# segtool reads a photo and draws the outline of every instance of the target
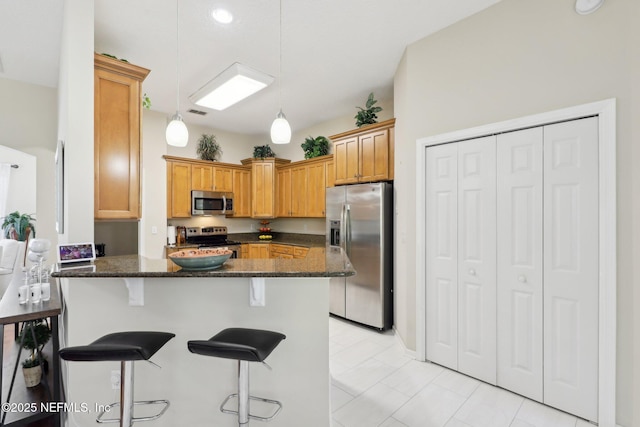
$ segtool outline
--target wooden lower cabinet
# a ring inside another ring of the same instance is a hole
[[[270,246],[270,258],[290,259],[294,259],[293,247],[289,245],[275,244],[271,243]]]
[[[269,250],[270,245],[267,243],[263,244],[259,243],[257,244],[247,244],[248,248],[248,258],[253,259],[268,259],[270,256]]]
[[[260,259],[270,258],[274,259],[299,259],[304,258],[308,255],[309,247],[272,243],[249,243],[241,245],[241,258]]]

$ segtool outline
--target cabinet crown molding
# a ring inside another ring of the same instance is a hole
[[[102,54],[94,53],[94,69],[100,69],[123,75],[136,79],[142,82],[150,72],[150,70],[139,66],[103,55]]]
[[[394,127],[396,119],[392,118],[385,121],[365,126],[334,135],[329,137],[330,140],[340,139],[346,137],[356,135],[363,133],[368,133],[372,131],[385,129]]]

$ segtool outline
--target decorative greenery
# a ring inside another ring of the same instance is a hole
[[[198,141],[197,153],[200,159],[204,160],[217,161],[222,153],[222,150],[219,144],[217,143],[215,135],[203,134]]]
[[[32,221],[36,221],[32,214],[21,214],[17,211],[16,211],[9,214],[3,218],[2,228],[5,238],[14,239],[20,241],[24,241],[28,238],[27,231],[27,227],[29,227],[33,233],[34,238],[35,236],[35,226]]]
[[[268,145],[260,146],[254,146],[253,157],[255,158],[259,158],[263,159],[269,157],[275,157],[275,153],[272,151],[271,147],[267,144]]]
[[[118,60],[128,63],[129,61],[125,59],[121,59],[116,57],[116,56],[110,54],[104,53],[101,54],[101,55]]]
[[[355,107],[360,109],[354,118],[356,119],[356,126],[360,127],[367,124],[372,124],[377,123],[377,117],[376,113],[379,113],[383,109],[380,107],[373,107],[377,102],[374,98],[373,92],[369,94],[368,99],[366,103],[366,110],[361,107]]]
[[[143,108],[148,109],[150,109],[151,105],[151,103],[150,99],[146,93],[144,93],[142,99],[142,104]]]
[[[304,151],[305,155],[305,159],[308,159],[329,154],[329,140],[323,136],[319,136],[315,138],[310,136],[305,138],[305,142],[301,144],[301,147]]]
[[[22,362],[22,367],[27,368],[37,366],[40,364],[40,359],[45,360],[41,353],[45,345],[51,337],[52,332],[51,330],[43,319],[40,319],[33,321],[33,332],[26,322],[24,325],[17,340],[22,340],[23,346],[26,349],[31,350],[31,356]],[[32,339],[34,334],[37,342],[37,343]]]

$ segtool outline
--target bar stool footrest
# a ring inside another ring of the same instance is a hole
[[[163,405],[163,407],[157,414],[145,417],[132,417],[132,422],[137,422],[150,421],[155,420],[159,418],[165,413],[171,403],[167,400],[151,400],[149,401],[135,401],[133,405]],[[120,422],[120,418],[116,418],[102,419],[102,418],[107,412],[111,412],[111,410],[120,406],[120,402],[117,402],[106,405],[104,410],[100,413],[96,419],[96,423],[113,423]]]
[[[259,401],[277,406],[277,408],[273,414],[267,417],[265,417],[249,414],[248,415],[249,418],[254,420],[266,422],[270,421],[277,416],[282,409],[282,403],[278,401],[259,397],[253,396],[249,396],[249,400]],[[220,406],[220,411],[226,414],[238,415],[238,410],[233,410],[225,409],[224,407],[230,399],[238,398],[238,393],[234,393],[229,395],[223,402]]]

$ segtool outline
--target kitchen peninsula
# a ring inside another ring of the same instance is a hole
[[[167,399],[172,403],[166,412],[153,426],[237,426],[237,418],[221,413],[217,408],[227,395],[236,389],[236,363],[230,360],[202,358],[188,352],[186,342],[192,339],[207,339],[224,328],[241,327],[274,330],[288,336],[268,358],[272,371],[259,364],[251,365],[251,394],[283,401],[284,409],[270,424],[274,426],[330,426],[328,332],[329,278],[356,274],[342,251],[315,247],[302,259],[229,259],[220,269],[209,271],[173,271],[167,259],[150,259],[138,256],[105,257],[97,259],[93,267],[64,269],[53,274],[60,278],[66,313],[62,321],[64,346],[87,344],[111,331],[150,330],[171,332],[177,335],[152,359],[162,370],[148,363],[136,363],[135,396],[136,400]],[[112,371],[120,369],[117,362],[67,364],[65,379],[67,402],[87,403],[89,407],[118,401],[118,396],[111,386]],[[70,413],[70,426],[83,426],[93,424],[96,413]],[[260,406],[256,405],[252,410],[260,414]]]

